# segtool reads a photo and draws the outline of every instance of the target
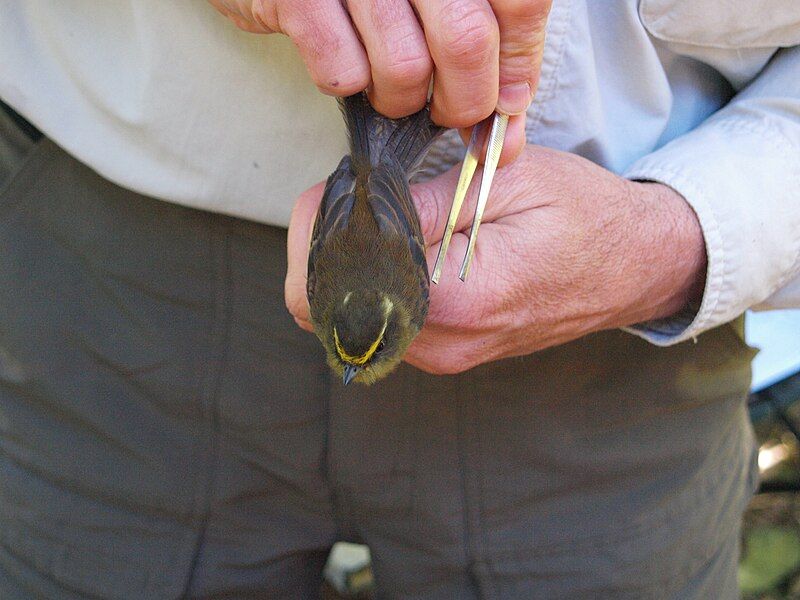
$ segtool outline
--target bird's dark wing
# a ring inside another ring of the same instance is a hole
[[[316,282],[315,267],[315,261],[318,250],[330,234],[347,226],[355,201],[355,190],[356,176],[352,171],[350,157],[346,156],[341,161],[338,167],[328,178],[316,218],[309,250],[307,291],[308,301],[312,302]]]
[[[387,235],[395,234],[407,239],[412,258],[419,269],[420,284],[423,288],[425,300],[428,298],[429,278],[425,253],[425,247],[418,215],[411,196],[405,172],[397,160],[390,156],[384,155],[380,163],[371,171],[368,182],[368,204],[382,234]]]

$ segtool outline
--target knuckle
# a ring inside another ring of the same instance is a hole
[[[383,68],[383,75],[388,79],[402,88],[415,87],[420,84],[425,82],[429,78],[433,68],[432,61],[427,52],[417,52],[402,53],[392,57]]]
[[[251,12],[254,22],[259,26],[270,31],[277,31],[279,30],[276,6],[274,3],[263,0],[254,0],[251,5]]]
[[[243,31],[250,33],[262,33],[265,31],[260,26],[238,15],[228,14],[227,17],[237,28]]]
[[[293,12],[283,16],[281,20],[281,29],[301,51],[307,53],[310,58],[317,58],[324,55],[325,51],[336,53],[340,46],[340,41],[336,38],[331,38],[323,31],[316,31],[315,24],[311,21],[306,21],[296,18]]]
[[[359,53],[359,48],[345,42],[329,28],[311,20],[305,21],[290,13],[281,22],[284,31],[299,48],[314,83],[321,92],[330,95],[342,96],[354,94],[366,88],[371,80],[368,62]]]
[[[499,31],[494,17],[475,3],[458,0],[450,3],[442,13],[441,32],[442,51],[447,59],[454,64],[469,67],[482,64],[488,61],[499,42]]]
[[[545,22],[553,0],[505,0],[499,1],[495,0],[492,3],[495,10],[504,17],[519,19],[525,19],[530,18],[540,22]]]
[[[469,127],[483,120],[493,113],[495,104],[491,100],[484,102],[474,99],[472,103],[457,106],[447,105],[444,111],[448,116],[447,122],[444,125],[455,128],[460,128]]]

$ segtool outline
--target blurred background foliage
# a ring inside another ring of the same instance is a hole
[[[742,541],[742,556],[739,574],[740,586],[744,600],[767,600],[800,599],[800,441],[800,373],[780,381],[752,396],[750,404],[754,428],[760,445],[759,466],[761,473],[760,493],[753,499],[744,518]]]

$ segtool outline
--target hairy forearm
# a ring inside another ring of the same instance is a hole
[[[701,301],[705,282],[706,258],[705,244],[700,224],[693,210],[681,195],[668,186],[649,182],[630,182],[631,193],[627,218],[630,235],[631,251],[628,255],[632,260],[628,266],[627,289],[627,304],[620,314],[621,326],[671,316],[693,303]]]

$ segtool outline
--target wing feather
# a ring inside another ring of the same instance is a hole
[[[380,163],[371,171],[367,186],[369,207],[382,234],[400,236],[407,240],[412,259],[418,268],[419,285],[424,289],[424,301],[427,301],[429,286],[429,277],[425,252],[425,247],[418,215],[412,199],[405,171],[398,161],[391,155],[384,154]]]
[[[352,170],[350,157],[345,155],[337,168],[328,178],[315,222],[309,251],[308,266],[307,294],[309,302],[312,302],[316,283],[315,264],[317,252],[331,233],[346,228],[355,203],[355,191],[356,177]]]

